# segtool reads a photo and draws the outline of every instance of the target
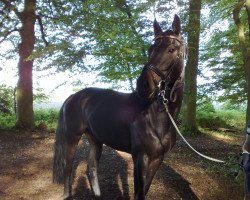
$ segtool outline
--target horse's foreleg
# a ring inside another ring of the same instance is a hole
[[[147,194],[153,179],[155,174],[159,167],[162,162],[163,158],[163,155],[162,157],[152,160],[149,164],[146,177],[145,192],[145,194]]]
[[[146,179],[148,164],[148,157],[145,155],[137,155],[135,158],[133,155],[134,167],[134,192],[135,200],[144,200],[145,198],[145,189]]]
[[[88,134],[88,139],[90,143],[90,151],[88,159],[88,172],[90,184],[95,196],[98,197],[102,196],[101,195],[101,193],[99,185],[97,170],[99,161],[102,151],[102,147],[103,145],[97,142],[89,135]]]

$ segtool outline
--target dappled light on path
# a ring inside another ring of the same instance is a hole
[[[1,145],[0,150],[0,200],[7,200],[20,199],[27,200],[31,200],[35,199],[40,200],[58,200],[62,199],[63,189],[63,185],[57,185],[52,183],[52,162],[54,137],[50,136],[43,138],[35,138],[15,136],[11,133],[1,133],[0,136]],[[219,200],[223,199],[232,200],[243,200],[243,189],[241,185],[237,184],[230,178],[211,170],[215,164],[202,159],[189,150],[182,141],[178,140],[176,145],[170,153],[166,155],[164,162],[160,167],[153,181],[147,196],[147,200],[183,199],[184,200]],[[133,164],[131,156],[129,154],[113,150],[108,147],[104,146],[103,152],[99,166],[99,179],[103,200],[118,199],[129,199],[133,200]],[[88,177],[86,173],[87,167],[86,160],[89,149],[87,140],[81,140],[75,157],[74,166],[73,198],[77,200],[87,199],[88,200],[95,199],[89,184]],[[207,154],[220,158],[226,155],[227,152],[232,151],[237,152],[237,145],[217,140],[213,140],[207,137],[193,137],[188,139],[195,148]]]

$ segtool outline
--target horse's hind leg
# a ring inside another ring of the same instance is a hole
[[[80,136],[76,136],[74,141],[68,141],[66,147],[65,151],[66,157],[65,155],[66,161],[66,165],[64,173],[64,178],[65,176],[64,183],[64,199],[68,199],[67,198],[72,196],[72,182],[73,176],[72,171],[73,165],[73,161],[77,146],[78,143],[80,139]]]
[[[98,142],[89,134],[87,134],[89,142],[90,142],[90,150],[88,158],[88,174],[91,187],[93,192],[96,197],[100,197],[101,195],[101,193],[99,185],[97,170],[100,157],[102,152],[102,146],[104,145]]]

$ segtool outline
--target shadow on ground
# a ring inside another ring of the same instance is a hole
[[[99,165],[99,170],[98,174],[102,196],[102,200],[121,199],[127,200],[129,199],[133,199],[134,188],[133,187],[133,171],[132,164],[129,165],[127,164],[132,162],[132,159],[126,157],[126,159],[120,155],[117,151],[105,146],[103,152]],[[179,199],[198,200],[198,198],[192,190],[188,181],[186,180],[172,168],[163,163],[160,168],[158,174],[164,174],[164,178],[159,175],[155,175],[156,182],[151,185],[157,184],[161,184],[163,189],[164,187],[174,195],[169,194],[170,197],[175,195]],[[84,199],[95,199],[90,187],[88,178],[86,174],[86,160],[88,152],[88,144],[86,143],[83,145],[81,145],[77,152],[76,157],[77,162],[75,162],[74,171],[76,184],[75,185],[73,199],[81,200]],[[162,192],[163,197],[157,198],[163,200],[167,197],[164,193],[165,189],[159,191],[159,188],[152,187],[148,193],[153,193],[148,197],[153,199],[154,193]],[[78,171],[78,167],[83,168]]]

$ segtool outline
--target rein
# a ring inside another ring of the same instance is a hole
[[[161,96],[163,100],[162,101],[164,105],[166,112],[168,115],[174,127],[179,135],[183,140],[195,153],[208,160],[220,163],[225,163],[225,161],[211,157],[205,155],[196,150],[194,147],[193,148],[189,142],[188,142],[180,131],[178,127],[175,122],[175,121],[169,111],[168,106],[168,99],[165,98],[165,90],[161,89],[163,90],[160,90],[160,96]]]

